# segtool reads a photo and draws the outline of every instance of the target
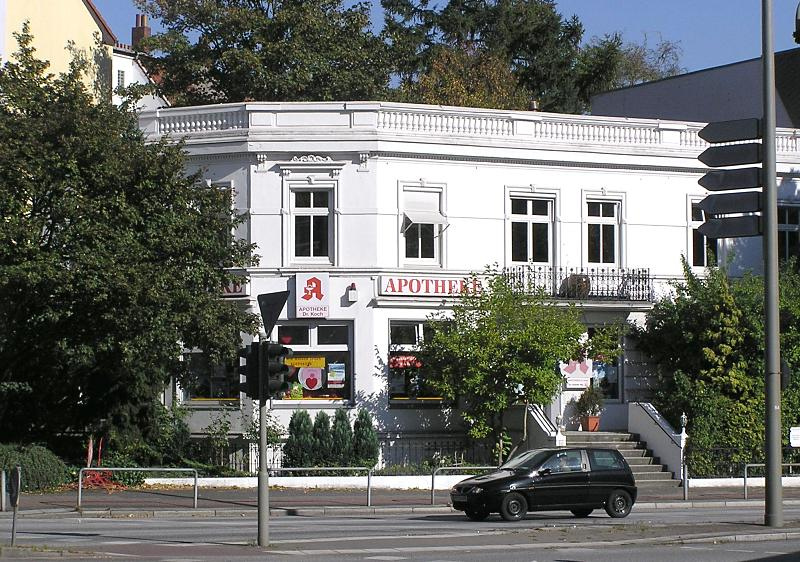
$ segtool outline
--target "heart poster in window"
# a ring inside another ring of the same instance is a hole
[[[328,367],[328,388],[343,388],[345,383],[345,363],[330,363]]]
[[[298,375],[298,379],[305,390],[319,390],[322,386],[322,375],[323,369],[311,367],[304,367],[299,369]]]

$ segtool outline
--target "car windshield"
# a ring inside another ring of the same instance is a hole
[[[506,469],[510,470],[521,469],[532,469],[537,467],[542,462],[552,454],[553,450],[543,450],[538,449],[534,450],[530,450],[514,457],[501,466],[500,469]]]

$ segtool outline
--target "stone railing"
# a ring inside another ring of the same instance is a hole
[[[188,136],[235,130],[260,134],[302,129],[331,133],[339,133],[346,130],[362,131],[369,130],[401,135],[451,137],[462,139],[507,139],[511,141],[598,145],[611,147],[620,145],[683,150],[693,155],[708,146],[697,134],[704,124],[659,121],[651,119],[636,119],[465,108],[373,102],[269,103],[265,102],[163,109],[141,114],[141,127],[150,135]],[[795,131],[783,129],[777,133],[777,149],[779,153],[795,153],[799,150]]]

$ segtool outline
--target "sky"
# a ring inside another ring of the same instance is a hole
[[[761,56],[761,0],[557,0],[558,11],[565,17],[576,15],[585,27],[585,40],[620,31],[626,42],[642,43],[646,38],[651,47],[662,38],[679,44],[682,50],[681,66],[690,71],[718,66]],[[93,0],[121,43],[130,43],[130,29],[134,25],[136,12],[132,0]],[[774,41],[775,50],[780,51],[796,47],[792,35],[799,0],[772,0]],[[380,15],[375,13],[372,20],[380,21]],[[373,0],[373,5],[379,5],[379,0]]]

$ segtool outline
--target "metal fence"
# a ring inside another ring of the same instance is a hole
[[[582,300],[611,300],[652,302],[654,298],[653,281],[648,268],[577,268],[525,265],[506,268],[503,273],[516,290],[526,293],[542,292],[548,297]]]
[[[690,475],[694,478],[744,478],[746,465],[764,463],[763,452],[755,452],[738,448],[705,448],[693,447],[690,440],[685,453],[686,464]],[[782,452],[782,465],[795,465],[800,462],[800,451],[790,447],[785,447]],[[749,476],[764,476],[763,469],[759,472],[758,467],[754,466],[749,471]],[[786,474],[796,474],[800,473],[796,466],[788,466],[789,470]]]

